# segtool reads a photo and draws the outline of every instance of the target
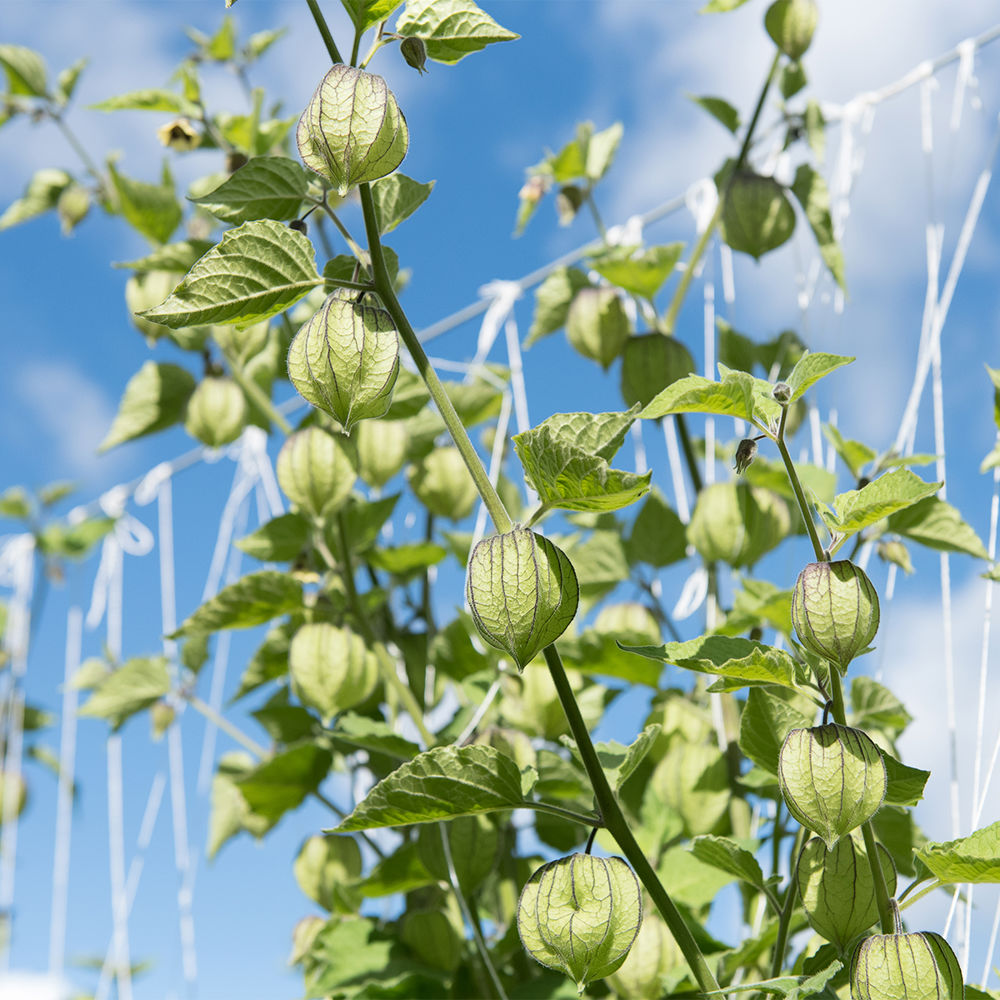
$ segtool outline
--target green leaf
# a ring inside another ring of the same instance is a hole
[[[938,878],[947,883],[991,883],[1000,882],[1000,822],[996,822],[965,837],[947,842],[933,842],[925,844],[917,853],[917,857]]]
[[[293,747],[264,762],[236,781],[251,810],[272,823],[277,821],[284,813],[299,806],[307,796],[319,787],[332,766],[333,755],[330,751],[317,745],[310,743]]]
[[[294,621],[279,624],[268,631],[261,645],[252,656],[241,678],[239,687],[231,702],[236,701],[270,681],[287,677],[289,667],[288,658],[291,639],[298,627],[298,623]]]
[[[776,694],[759,687],[751,687],[741,717],[738,743],[745,756],[769,773],[776,775],[778,771],[778,755],[786,735],[792,729],[809,727],[812,723],[812,716],[806,714],[791,701],[781,698]]]
[[[840,288],[846,291],[846,284],[843,254],[834,234],[833,225],[830,209],[830,197],[825,179],[810,164],[804,163],[798,167],[792,187],[793,193],[800,203],[816,239],[820,254]]]
[[[200,113],[197,105],[175,92],[158,88],[149,88],[133,91],[112,97],[98,103],[87,106],[89,110],[105,111],[138,110],[171,113],[188,117],[198,117]]]
[[[418,209],[429,196],[434,187],[435,181],[420,183],[397,171],[372,183],[371,190],[380,231],[383,235],[390,232]]]
[[[937,492],[943,483],[926,483],[907,469],[898,469],[882,476],[860,489],[840,494],[834,498],[834,512],[821,508],[821,515],[830,530],[846,537]]]
[[[97,543],[113,530],[115,521],[104,516],[86,519],[70,526],[57,522],[50,523],[42,532],[38,540],[40,551],[47,554],[78,559],[84,557]]]
[[[420,37],[424,41],[428,58],[447,64],[454,64],[469,54],[479,51],[491,43],[516,39],[520,36],[502,27],[470,0],[406,0],[406,5],[396,24],[396,31],[399,35]]]
[[[421,751],[417,745],[399,735],[385,721],[372,719],[347,711],[339,716],[335,725],[328,733],[335,743],[341,743],[352,749],[361,748],[370,752],[384,754],[405,761],[412,760]]]
[[[140,272],[153,271],[165,271],[183,275],[210,249],[216,245],[210,240],[186,240],[167,244],[154,250],[146,256],[126,262],[113,262],[112,267],[133,269]]]
[[[860,728],[872,726],[888,730],[894,733],[902,732],[912,720],[902,703],[890,690],[869,677],[860,676],[853,679],[851,686],[851,701],[854,713],[853,724]]]
[[[4,230],[22,222],[27,221],[55,208],[63,191],[72,183],[72,178],[66,171],[50,168],[46,168],[36,172],[29,182],[22,197],[14,201],[0,216],[0,230]]]
[[[402,4],[403,0],[343,0],[356,27],[360,31],[364,31],[380,22],[385,20]]]
[[[548,275],[537,289],[533,322],[524,344],[527,348],[542,338],[562,328],[565,324],[569,308],[578,291],[590,285],[587,275],[577,268],[560,267]]]
[[[14,486],[6,489],[0,496],[0,517],[21,520],[25,520],[31,517],[32,511],[32,503],[25,489],[19,486]]]
[[[709,691],[733,691],[752,685],[770,684],[793,688],[795,681],[795,662],[787,652],[747,639],[717,635],[709,635],[685,642],[674,642],[659,646],[634,646],[622,645],[622,649],[698,672],[721,677],[720,681],[710,687]]]
[[[837,428],[831,424],[823,424],[823,430],[824,434],[835,450],[848,467],[852,475],[856,478],[860,477],[862,468],[876,457],[876,452],[861,442],[853,440],[844,439]]]
[[[490,746],[438,747],[421,754],[383,779],[334,831],[340,833],[383,827],[423,823],[496,810],[517,808],[525,803],[518,764]]]
[[[951,552],[965,553],[980,559],[989,559],[989,553],[975,531],[962,518],[957,509],[938,497],[930,496],[889,517],[888,529],[932,549]]]
[[[635,408],[624,413],[591,414],[587,413],[557,414],[537,426],[514,437],[515,450],[544,506],[578,510],[604,511],[617,509],[633,502],[648,490],[651,473],[640,476],[611,469],[607,461],[620,447],[628,428],[635,419]]]
[[[740,117],[737,109],[724,99],[711,96],[700,96],[688,95],[690,100],[702,108],[718,121],[734,135],[740,127]]]
[[[43,57],[33,50],[19,45],[3,44],[0,48],[0,63],[6,73],[10,94],[34,97],[47,97],[47,70]]]
[[[237,223],[267,219],[282,220],[294,219],[299,215],[303,200],[308,190],[309,176],[303,167],[291,159],[280,157],[256,157],[241,167],[213,191],[191,200],[224,222]]]
[[[698,860],[735,876],[759,890],[764,888],[765,880],[759,864],[752,853],[727,837],[708,835],[702,835],[692,839],[690,851]]]
[[[194,377],[185,369],[173,364],[147,361],[127,383],[117,414],[107,435],[98,449],[103,452],[126,441],[156,432],[177,423],[183,418],[188,400],[193,392],[196,384]]]
[[[234,542],[235,546],[253,558],[263,561],[280,562],[288,562],[297,558],[308,544],[311,528],[307,520],[298,513],[290,513],[275,517],[252,533]]]
[[[854,361],[854,357],[843,356],[825,353],[807,353],[801,357],[785,380],[792,391],[790,402],[797,400],[814,384],[836,369]]]
[[[681,256],[684,244],[677,242],[666,245],[650,247],[640,252],[627,248],[612,248],[589,260],[591,267],[610,282],[631,294],[652,300],[674,269]]]
[[[274,315],[289,307],[323,281],[316,272],[313,246],[303,234],[272,220],[261,220],[246,223],[227,232],[220,243],[205,254],[164,302],[142,314],[146,319],[175,329],[210,323],[251,323]]]
[[[748,0],[712,0],[699,10],[699,14],[718,13],[722,13],[734,10],[742,6]]]
[[[743,372],[735,372],[720,366],[725,375],[719,383],[697,375],[689,375],[676,381],[661,392],[638,414],[641,419],[653,419],[676,413],[694,412],[733,416],[763,425],[779,416],[780,408],[770,395],[770,384]]]
[[[623,133],[623,126],[621,122],[617,122],[603,130],[595,133],[591,133],[585,147],[584,168],[584,175],[593,183],[601,179],[610,167],[617,152]]]
[[[57,481],[48,484],[38,490],[38,499],[43,506],[49,507],[54,505],[67,498],[77,491],[77,485],[71,481]]]
[[[687,543],[684,524],[658,491],[654,487],[636,517],[626,544],[626,552],[630,563],[642,562],[660,568],[685,559]]]
[[[620,790],[622,786],[635,771],[654,745],[662,730],[660,724],[652,724],[647,726],[625,750],[623,758],[613,771],[613,778],[616,790]]]
[[[228,628],[246,628],[265,623],[280,615],[300,609],[302,605],[302,588],[300,583],[287,573],[269,570],[250,574],[224,588],[198,608],[171,637],[211,632]]]
[[[448,555],[447,549],[437,544],[429,542],[417,542],[391,547],[377,548],[368,553],[367,560],[372,566],[394,575],[405,577],[439,563]]]
[[[887,781],[884,804],[908,807],[916,805],[923,797],[923,791],[931,772],[907,766],[885,751],[878,748],[885,764]]]
[[[775,994],[791,1000],[803,1000],[807,997],[813,996],[826,990],[827,985],[843,967],[841,961],[836,961],[823,970],[808,976],[783,976],[737,986],[729,986],[724,990],[711,991],[701,995],[705,997],[722,996],[732,993],[763,992]]]
[[[165,167],[163,183],[153,184],[126,177],[117,170],[113,163],[109,163],[108,169],[117,197],[119,210],[128,223],[139,232],[155,243],[166,243],[182,219],[182,209],[175,196],[173,182]]]
[[[162,657],[132,659],[127,661],[96,684],[90,697],[80,710],[80,715],[108,719],[113,731],[117,731],[129,717],[149,707],[167,694],[170,689],[170,678],[166,659]]]

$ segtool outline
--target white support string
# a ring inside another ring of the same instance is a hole
[[[690,518],[690,509],[677,438],[677,434],[674,416],[669,415],[661,420],[666,445],[675,503],[678,515],[682,523],[688,524]]]
[[[71,857],[72,813],[75,774],[75,756],[78,691],[71,681],[81,662],[83,614],[79,607],[75,606],[69,610],[67,621],[58,776],[49,949],[49,973],[60,977],[64,968],[70,861]]]

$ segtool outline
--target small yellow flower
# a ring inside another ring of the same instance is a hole
[[[180,152],[190,151],[198,147],[201,141],[201,136],[186,118],[178,118],[161,126],[157,131],[158,140],[165,146]]]

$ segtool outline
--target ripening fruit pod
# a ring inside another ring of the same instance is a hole
[[[621,376],[621,390],[623,398],[629,407],[637,403],[646,406],[660,392],[679,379],[695,371],[696,367],[689,350],[674,337],[653,332],[629,337],[624,348]]]
[[[463,458],[456,447],[448,446],[435,449],[411,468],[409,475],[409,483],[420,502],[433,514],[455,520],[461,520],[470,514],[478,497],[477,489]]]
[[[382,308],[357,300],[357,292],[341,290],[329,296],[312,318],[299,329],[289,349],[287,367],[290,380],[305,400],[334,417],[348,434],[356,421],[381,416],[388,410],[399,369],[399,349],[398,336],[389,313]]]
[[[642,924],[633,946],[621,967],[606,979],[618,996],[630,1000],[659,1000],[664,994],[663,976],[684,963],[683,955],[662,918],[655,912],[649,912],[644,916]]]
[[[344,446],[337,437],[318,427],[311,427],[291,434],[280,450],[276,465],[277,479],[283,491],[303,512],[314,518],[322,518],[334,511],[345,502],[356,479],[356,473],[353,463]]]
[[[349,836],[317,835],[308,838],[304,843],[293,865],[293,873],[302,892],[329,912],[356,913],[362,897],[353,884],[360,880],[362,872],[362,858],[357,842]]]
[[[362,702],[372,693],[378,682],[379,672],[377,659],[360,637],[348,629],[321,622],[302,625],[294,635],[289,648],[289,668],[293,689],[305,704],[316,709],[327,724],[337,714]]]
[[[831,723],[808,729],[794,729],[789,732],[779,752],[778,769],[779,785],[788,809],[799,823],[815,833],[831,848],[843,836],[860,826],[876,813],[884,800],[887,786],[887,774],[884,761],[874,742],[863,731]]]
[[[381,489],[400,471],[405,462],[409,435],[404,420],[367,420],[359,424],[354,436],[358,459],[358,473],[362,480],[376,489]]]
[[[408,149],[408,131],[405,119],[383,78],[343,64],[337,64],[324,76],[299,120],[296,135],[299,152],[305,165],[333,184],[340,196],[344,196],[352,185],[375,180],[392,172],[402,161]]]
[[[798,62],[809,48],[818,22],[819,12],[816,0],[776,0],[768,9],[765,15],[765,27],[768,34],[782,52],[794,62]]]
[[[843,954],[854,939],[874,925],[879,919],[872,873],[863,842],[857,833],[842,837],[830,851],[819,837],[810,839],[801,853],[796,873],[797,886],[805,912],[811,926]],[[897,877],[894,864],[888,851],[879,843],[877,851],[890,897],[894,897]]]
[[[687,530],[688,539],[707,562],[722,561],[734,568],[751,566],[772,549],[789,533],[791,525],[787,507],[782,499],[767,489],[751,486],[743,481],[716,483],[705,487],[700,493]]]
[[[850,973],[852,1000],[963,1000],[965,992],[963,975],[956,956],[944,938],[932,932],[869,936],[858,943],[852,959]]]
[[[575,616],[579,600],[579,588],[575,571],[568,557],[550,541],[528,529],[516,525],[510,532],[490,536],[480,541],[471,553],[467,569],[466,596],[474,621],[481,636],[489,644],[510,654],[521,671],[539,651],[562,635]]]
[[[609,635],[622,643],[630,645],[658,645],[662,640],[661,626],[649,608],[637,602],[622,602],[604,607],[596,618],[593,628],[597,633]]]
[[[623,350],[630,334],[630,324],[620,297],[613,288],[582,288],[573,299],[568,312],[565,326],[568,339],[572,346],[585,357],[597,361],[606,369]]]
[[[246,426],[248,411],[246,399],[241,389],[232,379],[223,377],[206,377],[195,389],[188,401],[185,419],[185,429],[197,440],[210,447],[218,447],[236,440]]]
[[[412,909],[401,919],[400,938],[416,956],[433,968],[453,972],[462,960],[464,949],[464,939],[446,913],[439,909]]]
[[[800,641],[809,651],[834,663],[844,672],[853,658],[869,647],[877,632],[880,618],[879,600],[875,588],[863,570],[848,560],[831,562],[817,562],[807,565],[798,576],[791,598],[791,619]]]
[[[599,858],[577,853],[542,866],[531,877],[522,890],[518,905],[517,918],[519,935],[526,950],[540,964],[564,973],[576,982],[580,992],[592,981],[606,977],[621,967],[638,933],[642,920],[642,903],[639,884],[634,872],[621,857]]]
[[[749,254],[758,259],[764,254],[777,248],[789,239],[795,228],[795,212],[781,185],[771,177],[765,177],[748,170],[741,170],[734,175],[728,188],[721,182],[721,190],[726,193],[721,220],[721,232],[724,240],[732,249]]]

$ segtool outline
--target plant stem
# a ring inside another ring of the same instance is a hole
[[[766,99],[779,65],[780,51],[776,51],[770,68],[762,88],[735,164],[719,195],[714,213],[699,238],[693,250],[673,296],[664,319],[664,331],[673,334],[679,313],[698,265],[721,219],[729,188],[735,175],[744,165],[748,156],[753,136],[765,103]]]
[[[270,397],[252,377],[246,375],[241,364],[226,352],[222,352],[230,368],[233,378],[244,392],[258,408],[262,410],[286,436],[293,434],[293,427],[284,415],[277,408]]]
[[[544,812],[559,817],[588,828],[600,829],[605,826],[601,818],[592,814],[585,814],[546,802],[529,802],[524,804],[524,808],[529,808],[539,812]]]
[[[682,412],[674,415],[677,430],[685,460],[692,482],[692,486],[696,495],[702,491],[703,482],[694,451],[693,444],[687,426],[685,416]]]
[[[376,291],[393,320],[399,333],[430,393],[471,475],[498,532],[508,532],[513,528],[513,524],[480,459],[463,424],[396,297],[383,255],[372,196],[369,184],[364,183],[359,186]]]
[[[197,711],[218,728],[228,735],[257,758],[261,759],[267,756],[267,750],[253,740],[197,696],[192,693],[181,692],[182,697]]]
[[[669,896],[636,840],[607,779],[574,696],[559,653],[553,644],[543,650],[547,664],[593,789],[602,819],[662,915],[685,958],[702,992],[718,991],[720,988],[683,917]]]
[[[334,65],[343,63],[343,59],[340,54],[335,43],[325,18],[316,0],[307,0],[310,11]]]
[[[817,561],[829,561],[820,542],[811,511],[784,439],[785,426],[788,410],[787,406],[782,408],[782,414],[777,435],[773,438],[777,446],[783,462],[816,556]]]
[[[804,846],[805,834],[804,828],[800,827],[796,836],[791,855],[792,860],[789,875],[789,881],[784,902],[779,915],[778,930],[773,951],[771,975],[776,978],[780,973],[783,966],[791,917],[794,911],[796,895],[796,872],[800,855]]]
[[[106,192],[105,179],[96,164],[75,134],[66,123],[60,113],[50,111],[50,116],[67,141],[81,161],[87,171],[95,180],[101,192]]]

